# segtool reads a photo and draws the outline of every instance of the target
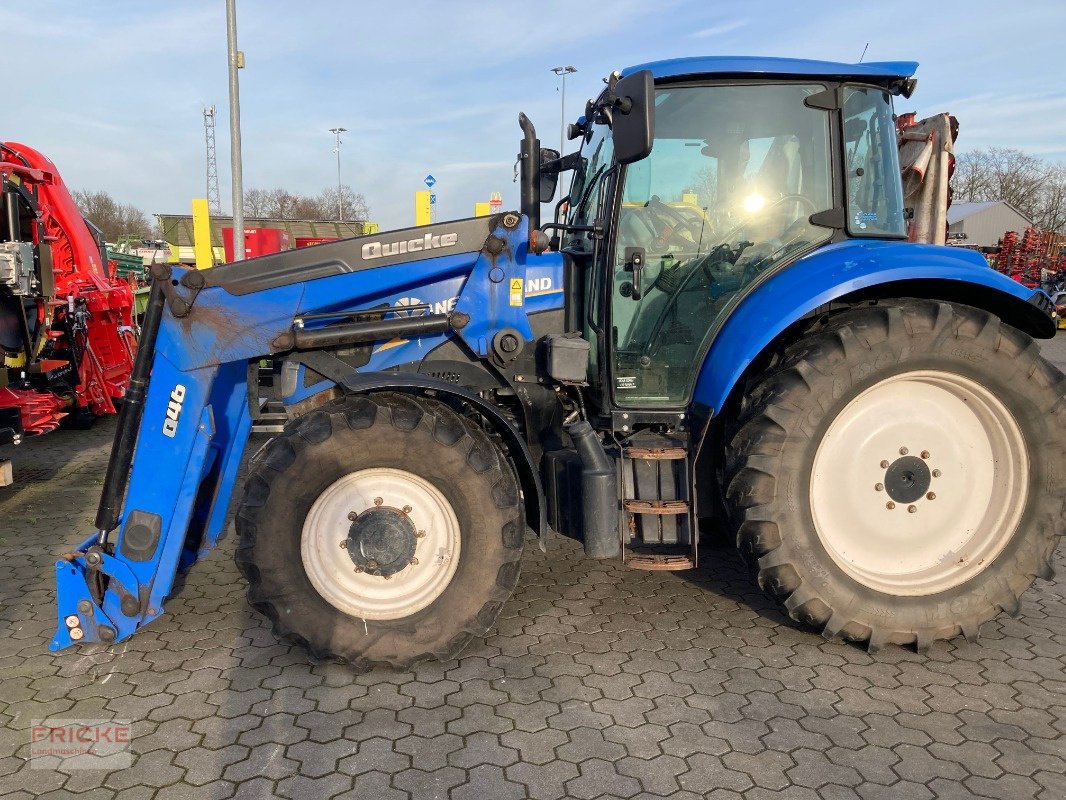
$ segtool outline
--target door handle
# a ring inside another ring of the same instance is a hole
[[[645,249],[641,247],[626,247],[624,251],[624,269],[631,272],[633,276],[633,286],[631,297],[634,300],[639,300],[642,294],[641,281],[641,276],[642,270],[645,264]]]

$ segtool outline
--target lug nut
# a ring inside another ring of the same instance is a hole
[[[375,569],[378,565],[375,559],[368,559],[366,566],[370,569]]]
[[[360,566],[355,566],[354,571],[357,575],[363,572],[363,570]]]
[[[89,614],[93,611],[93,607],[89,600],[80,600],[77,605],[78,611],[83,614]]]
[[[917,509],[918,508],[914,505],[909,505],[908,508],[908,512],[914,514],[912,513],[916,513]]]
[[[935,500],[937,495],[933,492],[928,492],[926,496],[927,500]]]
[[[908,454],[909,452],[908,448],[902,446],[899,450],[899,454],[902,456]]]
[[[423,530],[419,530],[416,534],[416,538],[419,539],[425,538],[426,534],[427,533]]]
[[[877,483],[874,488],[876,489],[874,490],[879,492],[884,490],[884,485],[881,483]]]
[[[893,510],[896,506],[896,504],[892,501],[888,501],[886,504],[886,508],[889,510]]]
[[[939,469],[934,469],[932,472],[932,477],[937,478],[941,477],[942,473]]]
[[[348,513],[347,518],[348,520],[353,522],[357,520],[358,516],[358,512],[352,511]]]
[[[887,469],[890,465],[889,461],[885,460],[880,461],[880,467],[884,469]]]
[[[418,565],[419,561],[417,557],[412,557],[409,562],[409,565],[413,566]]]
[[[404,514],[410,514],[413,509],[411,505],[406,505],[404,506],[403,506],[402,510]]]
[[[383,576],[382,574],[383,579],[388,580],[392,577],[391,576],[390,574],[384,574]]]
[[[341,540],[339,544],[340,549],[347,549],[347,540]]]
[[[383,503],[383,498],[380,497],[376,497],[373,502],[375,506],[381,506]]]
[[[923,450],[920,455],[922,459],[926,459],[930,458],[930,454],[928,450]]]

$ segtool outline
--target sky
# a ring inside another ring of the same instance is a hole
[[[535,123],[544,146],[559,146],[560,81],[551,67],[575,65],[566,87],[566,119],[575,119],[612,70],[653,60],[692,55],[765,55],[852,61],[903,60],[920,61],[918,90],[910,101],[898,100],[897,111],[952,112],[961,122],[957,151],[992,146],[1016,147],[1050,160],[1066,160],[1066,2],[1051,0],[951,2],[908,4],[682,0],[512,3],[449,1],[238,0],[238,41],[247,58],[240,80],[244,188],[274,188],[313,194],[337,182],[332,127],[347,127],[341,154],[343,180],[367,197],[374,219],[385,229],[413,225],[413,199],[427,173],[436,177],[436,220],[471,216],[474,203],[500,191],[507,209],[518,206],[514,167],[519,138],[518,113],[523,110]],[[191,198],[205,196],[204,104],[218,106],[217,149],[223,210],[231,208],[225,0],[128,1],[114,0],[2,0],[0,28],[8,33],[0,139],[30,144],[52,159],[71,188],[105,191],[150,213],[188,213]]]

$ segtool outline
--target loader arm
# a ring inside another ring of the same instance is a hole
[[[359,343],[371,347],[369,361],[358,371],[377,372],[417,360],[451,337],[477,356],[489,356],[494,331],[510,330],[529,343],[533,336],[527,313],[552,302],[561,305],[561,294],[525,303],[526,269],[536,264],[536,274],[561,272],[561,258],[529,254],[525,217],[510,213],[334,242],[198,272],[157,265],[138,360],[117,429],[94,532],[73,551],[56,561],[58,629],[50,648],[59,649],[78,641],[118,642],[162,613],[178,571],[186,569],[219,542],[258,400],[249,393],[249,366],[270,355]]]

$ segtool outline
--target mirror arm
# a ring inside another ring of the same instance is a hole
[[[544,162],[541,166],[541,171],[547,173],[560,173],[580,168],[582,159],[579,150],[557,159]]]

